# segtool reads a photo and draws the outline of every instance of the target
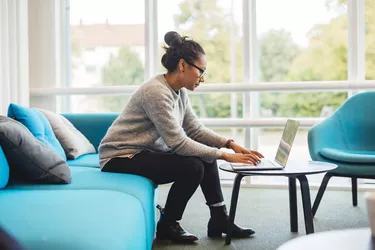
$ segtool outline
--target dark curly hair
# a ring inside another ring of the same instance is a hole
[[[162,57],[161,60],[162,65],[170,72],[174,72],[177,68],[177,66],[180,60],[183,59],[188,63],[192,63],[199,58],[200,54],[206,54],[200,44],[190,39],[186,36],[181,37],[178,33],[174,31],[170,31],[165,34],[164,39],[165,43],[169,46],[163,46],[165,53]]]

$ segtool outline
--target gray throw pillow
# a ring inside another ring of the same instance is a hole
[[[36,109],[43,113],[48,120],[51,126],[56,137],[59,141],[63,148],[66,154],[68,159],[72,160],[77,158],[80,156],[85,154],[96,153],[96,151],[94,147],[82,133],[76,129],[72,123],[63,116],[47,110],[41,109]]]
[[[71,179],[70,169],[65,160],[49,146],[35,138],[27,128],[19,122],[10,118],[4,116],[0,116],[0,144],[2,147],[10,167],[11,178],[20,178],[38,183],[61,184],[65,184],[70,183]]]

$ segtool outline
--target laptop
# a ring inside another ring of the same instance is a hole
[[[296,134],[299,126],[299,121],[288,119],[284,128],[279,146],[274,160],[270,159],[262,158],[260,163],[255,165],[251,164],[237,163],[230,163],[233,170],[281,170],[285,168],[294,140]]]

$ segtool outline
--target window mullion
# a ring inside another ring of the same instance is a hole
[[[364,0],[353,0],[348,2],[348,81],[363,81],[365,78],[365,14],[365,5]],[[358,91],[348,91],[348,97],[349,97]]]
[[[250,1],[243,0],[243,22],[244,60],[244,84],[255,84],[259,83],[258,56],[257,34],[256,29],[256,0]],[[253,92],[251,93],[247,92],[243,94],[243,115],[244,119],[249,119],[254,118],[258,116],[259,108],[259,94]],[[259,130],[255,128],[244,127],[245,146],[246,148],[258,149],[258,137],[257,133]],[[251,177],[246,177],[246,185],[251,185]]]
[[[144,74],[145,80],[149,79],[152,76],[157,73],[158,57],[158,39],[157,35],[158,31],[157,8],[157,0],[145,0],[145,42],[146,40],[145,49],[145,69]]]

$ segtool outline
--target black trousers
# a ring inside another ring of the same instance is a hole
[[[181,156],[177,154],[143,151],[130,158],[113,158],[103,167],[102,172],[108,172],[125,173],[139,175],[147,178],[153,181],[156,185],[162,184],[173,183],[169,191],[164,210],[164,219],[177,221],[181,219],[187,203],[198,187],[200,185],[208,206],[216,203],[223,202],[223,196],[221,188],[217,164],[216,159],[213,163],[208,163],[197,157]]]

